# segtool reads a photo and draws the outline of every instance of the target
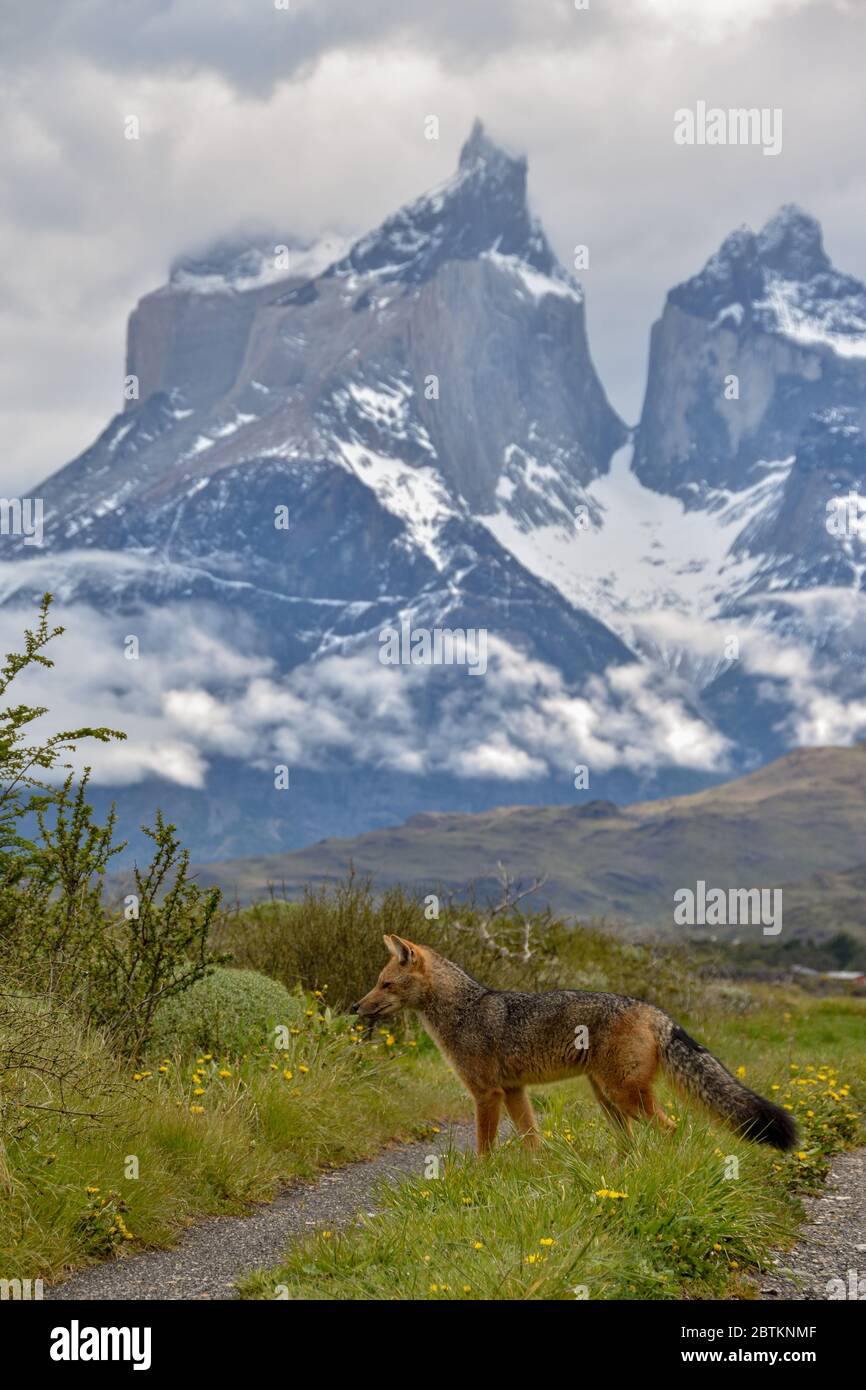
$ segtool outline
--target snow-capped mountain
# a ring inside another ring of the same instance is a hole
[[[767,465],[793,457],[803,428],[813,413],[849,403],[863,420],[866,409],[866,286],[834,269],[824,250],[819,223],[794,206],[786,206],[757,234],[744,227],[731,234],[699,274],[670,291],[662,317],[653,329],[646,394],[637,439],[635,471],[653,489],[681,496],[690,506],[703,504],[712,488],[740,489]]]
[[[123,783],[132,818],[167,800],[199,858],[298,846],[320,835],[356,833],[421,810],[685,791],[771,757],[796,741],[846,741],[866,728],[866,704],[859,683],[861,540],[826,527],[828,494],[866,492],[862,429],[866,400],[866,289],[830,266],[815,221],[787,207],[759,233],[734,232],[700,274],[673,290],[653,334],[646,403],[633,435],[610,407],[589,355],[581,287],[558,261],[527,203],[527,162],[500,149],[476,122],[453,177],[351,242],[330,232],[312,246],[278,233],[228,239],[175,261],[167,284],[143,298],[130,317],[126,377],[137,389],[89,450],[44,482],[44,545],[11,544],[14,562],[0,568],[0,597],[10,623],[47,588],[83,635],[67,679],[70,710],[128,729],[130,741],[96,762],[102,784]],[[382,663],[382,632],[445,629],[486,634],[484,679],[472,680],[462,636],[451,663]],[[274,767],[291,767],[291,796],[274,795]],[[827,596],[845,591],[849,608],[827,621]],[[140,639],[141,665],[124,660],[130,633]]]

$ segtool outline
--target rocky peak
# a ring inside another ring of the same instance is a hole
[[[482,165],[486,175],[497,171],[500,176],[511,176],[521,179],[525,190],[525,182],[527,162],[525,157],[511,157],[490,138],[482,122],[476,118],[469,136],[462,147],[459,159],[458,170],[476,169]]]
[[[811,315],[821,316],[824,306],[865,296],[862,284],[835,270],[824,249],[820,222],[794,204],[784,205],[757,234],[744,225],[727,236],[720,248],[699,273],[670,291],[668,302],[696,317],[714,319],[737,308],[737,321],[741,327],[756,321],[762,329],[785,333],[788,327],[788,316],[778,303],[780,291],[793,298]],[[832,324],[846,332],[860,325]],[[839,312],[835,310],[832,318],[839,319]]]
[[[823,248],[822,232],[819,222],[794,204],[786,204],[767,222],[755,240],[755,255],[763,265],[789,279],[806,280],[831,269],[831,263]]]
[[[419,283],[429,279],[444,261],[473,259],[489,251],[518,258],[543,274],[552,274],[558,264],[539,225],[529,212],[526,187],[527,159],[509,155],[491,140],[480,121],[476,121],[461,151],[457,171],[449,180],[400,209],[379,227],[356,242],[346,257],[328,272],[342,276],[375,274],[380,280]]]
[[[799,456],[800,436],[811,416],[799,472],[823,450],[835,452],[839,434],[826,411],[854,405],[861,414],[866,368],[866,285],[834,268],[824,250],[819,222],[791,203],[781,208],[757,234],[744,225],[729,235],[699,273],[670,292],[662,319],[653,330],[648,384],[635,457],[635,472],[652,486],[679,494],[690,506],[700,506],[720,488],[737,491],[754,484],[762,466]],[[726,382],[738,382],[738,396],[726,397]]]

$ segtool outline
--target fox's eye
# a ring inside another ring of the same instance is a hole
[[[380,983],[380,987],[383,989],[388,989],[392,987],[390,982],[386,981]]]

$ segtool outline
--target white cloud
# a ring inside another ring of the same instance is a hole
[[[372,766],[419,774],[444,772],[466,779],[532,780],[585,762],[600,772],[620,767],[648,773],[663,765],[700,769],[724,768],[727,743],[688,707],[688,688],[669,674],[634,665],[591,678],[581,694],[568,690],[560,673],[541,662],[530,661],[504,640],[490,637],[488,674],[473,679],[463,667],[384,667],[374,633],[348,654],[311,661],[280,679],[268,661],[256,656],[251,634],[220,627],[216,615],[210,628],[184,608],[168,608],[122,623],[78,606],[62,614],[67,632],[53,644],[55,674],[24,675],[18,684],[17,699],[48,704],[52,712],[39,723],[46,730],[97,722],[127,733],[126,743],[83,746],[78,762],[92,764],[95,783],[125,784],[153,775],[184,786],[204,787],[209,761],[217,755],[258,767],[285,761],[291,767]],[[7,650],[17,649],[29,614],[7,608],[0,610],[0,640]],[[123,640],[130,625],[138,629],[141,657],[131,662],[123,656]]]
[[[83,746],[79,764],[92,763],[95,783],[120,786],[154,775],[182,786],[204,788],[211,759],[225,756],[246,765],[324,768],[368,766],[409,773],[516,782],[560,774],[565,780],[577,763],[603,774],[619,768],[647,776],[664,767],[724,774],[732,766],[729,742],[700,714],[700,693],[693,681],[653,660],[612,667],[587,679],[581,689],[569,688],[560,672],[490,634],[487,675],[472,678],[464,668],[383,666],[375,632],[355,640],[352,650],[306,663],[281,679],[270,660],[257,654],[253,629],[208,609],[175,606],[120,620],[79,605],[62,613],[67,632],[50,648],[57,670],[26,675],[19,680],[15,698],[51,707],[41,724],[45,730],[96,722],[127,732],[125,743]],[[853,625],[866,624],[866,596],[849,597],[846,620],[828,634],[821,595],[790,597],[801,627],[796,638],[784,632],[778,615],[789,597],[774,595],[773,624],[759,610],[745,632],[738,659],[766,698],[779,704],[779,728],[790,744],[850,743],[866,733],[866,695],[860,673],[845,664]],[[690,656],[697,671],[709,651],[717,655],[732,628],[727,621],[701,622],[678,614],[661,623]],[[0,642],[4,650],[16,650],[32,614],[4,607],[0,612]],[[140,660],[125,660],[124,639],[132,627],[140,641]]]

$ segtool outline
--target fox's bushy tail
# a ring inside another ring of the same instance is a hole
[[[662,1067],[671,1080],[689,1095],[698,1099],[711,1111],[726,1121],[734,1130],[750,1139],[768,1144],[780,1150],[790,1150],[797,1143],[797,1128],[790,1113],[749,1089],[733,1076],[721,1062],[665,1014],[658,1012],[655,1029]]]

